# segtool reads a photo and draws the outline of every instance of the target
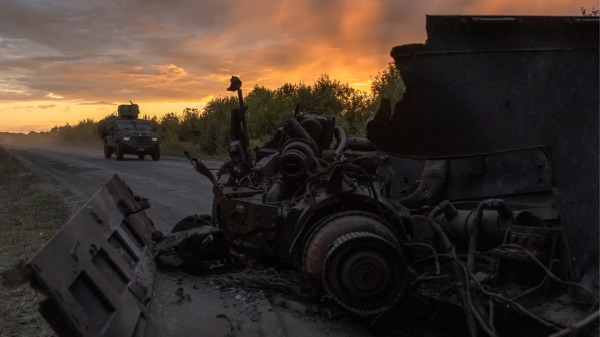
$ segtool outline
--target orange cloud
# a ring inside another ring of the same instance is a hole
[[[392,59],[389,55],[391,48],[400,44],[425,42],[425,18],[427,14],[504,15],[580,15],[580,7],[598,7],[597,0],[497,0],[487,1],[465,0],[433,0],[424,2],[404,0],[327,0],[273,0],[230,3],[220,0],[178,0],[177,6],[165,1],[134,0],[105,2],[81,2],[77,0],[55,0],[51,2],[0,1],[0,69],[3,75],[0,81],[0,131],[20,125],[43,125],[32,122],[52,113],[58,118],[74,123],[84,118],[100,118],[112,112],[118,104],[133,100],[150,113],[180,112],[184,107],[201,106],[212,97],[229,95],[225,90],[231,74],[242,77],[245,93],[256,84],[274,88],[288,82],[311,83],[322,74],[364,90],[368,89],[372,77],[385,68]],[[49,106],[53,104],[57,107],[44,109],[25,109],[26,106]]]

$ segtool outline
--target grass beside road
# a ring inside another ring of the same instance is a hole
[[[61,198],[48,192],[38,178],[24,167],[1,147],[0,149],[0,270],[8,269],[22,261],[28,261],[53,235],[68,219],[70,215],[69,211]],[[53,332],[37,311],[37,303],[43,298],[26,285],[11,289],[0,286],[0,337],[17,336],[54,336]]]

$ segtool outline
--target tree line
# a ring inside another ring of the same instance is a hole
[[[405,88],[398,71],[391,62],[385,69],[372,78],[370,93],[356,89],[331,78],[327,75],[322,75],[311,84],[302,83],[296,84],[287,83],[276,89],[270,89],[263,86],[256,85],[244,96],[244,102],[247,107],[247,121],[252,147],[261,144],[270,138],[286,119],[292,116],[298,105],[300,111],[335,116],[337,124],[344,128],[350,136],[365,136],[365,122],[375,114],[382,96],[395,101],[400,100]],[[185,150],[197,152],[210,156],[223,155],[230,141],[229,134],[231,109],[239,106],[237,95],[211,99],[202,109],[186,108],[179,114],[171,112],[159,117],[145,115],[141,117],[151,123],[161,138],[161,149],[164,154],[180,154]],[[100,142],[97,129],[98,122],[91,119],[85,119],[74,125],[69,124],[53,127],[49,132],[29,133],[31,137],[48,137],[72,144],[95,144]]]

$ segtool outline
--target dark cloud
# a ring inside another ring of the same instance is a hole
[[[219,0],[1,0],[0,8],[0,103],[43,100],[62,100],[79,104],[103,105],[133,99],[138,102],[195,101],[201,98],[223,94],[223,88],[231,74],[244,75],[244,83],[276,86],[288,82],[309,82],[326,73],[342,81],[367,82],[391,61],[389,50],[399,44],[425,42],[425,14],[510,14],[579,14],[579,8],[587,5],[573,0],[488,1],[458,0],[420,2],[405,0],[310,0],[306,1],[282,0],[230,2]],[[598,5],[590,0],[584,0],[589,8]]]

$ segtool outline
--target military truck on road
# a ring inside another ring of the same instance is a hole
[[[98,130],[103,141],[105,159],[110,159],[114,152],[117,160],[122,160],[125,154],[137,155],[139,159],[143,160],[146,155],[150,155],[154,161],[160,160],[160,151],[159,138],[148,121],[140,119],[138,119],[139,111],[139,106],[132,103],[128,105],[118,105],[118,116],[111,116],[101,121],[98,126]]]

